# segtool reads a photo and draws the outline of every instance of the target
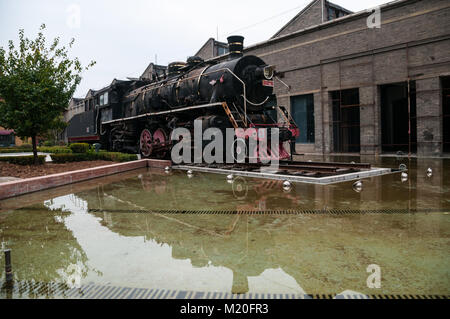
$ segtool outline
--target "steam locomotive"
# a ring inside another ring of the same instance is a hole
[[[110,86],[107,103],[100,103],[92,111],[95,122],[95,132],[103,147],[113,151],[137,153],[146,158],[167,158],[174,144],[171,138],[171,132],[178,127],[194,131],[194,121],[201,121],[203,131],[213,127],[222,130],[229,128],[236,129],[236,139],[243,141],[237,152],[246,152],[247,157],[287,159],[290,155],[283,146],[283,142],[293,142],[299,134],[298,127],[285,109],[278,106],[273,92],[275,69],[256,56],[243,56],[243,36],[232,36],[228,38],[229,52],[228,59],[220,62],[211,60],[205,61],[198,57],[189,57],[186,63],[176,62],[169,64],[167,74],[160,75],[156,74],[151,81],[115,82]],[[258,150],[250,155],[247,146],[251,138],[257,139],[259,135],[245,133],[254,130],[266,128],[268,137],[274,128],[279,130],[279,150],[266,149],[263,154]],[[283,118],[283,123],[278,123],[277,116]]]

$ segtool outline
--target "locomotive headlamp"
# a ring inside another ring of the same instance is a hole
[[[274,76],[274,71],[275,71],[273,66],[266,66],[264,69],[264,76],[267,80],[271,80]]]

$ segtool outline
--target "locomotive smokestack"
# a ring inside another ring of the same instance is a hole
[[[244,37],[240,36],[231,36],[227,38],[228,42],[229,50],[230,54],[230,58],[234,58],[241,57],[243,56],[244,42]]]

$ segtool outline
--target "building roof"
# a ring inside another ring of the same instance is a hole
[[[205,47],[212,44],[215,46],[229,47],[227,43],[218,41],[213,38],[209,38],[201,47],[197,52],[195,55],[196,56],[198,56]]]
[[[356,19],[360,18],[362,16],[368,16],[373,13],[369,9],[365,9],[358,12],[353,13],[344,16],[340,18],[329,21],[324,22],[320,24],[316,25],[284,35],[254,44],[244,49],[244,50],[253,49],[286,40],[286,39],[299,36],[303,34],[314,32],[321,29],[330,27]],[[395,0],[379,6],[381,11],[388,10],[392,8],[400,7],[409,3],[414,2],[421,1],[419,0]]]
[[[308,14],[310,9],[315,5],[320,3],[320,5],[322,8],[322,16],[321,21],[322,23],[326,21],[328,21],[328,19],[324,19],[324,12],[326,7],[331,7],[335,9],[339,10],[347,14],[352,14],[353,12],[338,5],[325,0],[313,0],[293,18],[278,31],[270,38],[275,38],[279,36],[282,32],[291,26],[292,26],[297,22],[302,19]]]

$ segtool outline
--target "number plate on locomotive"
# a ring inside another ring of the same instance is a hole
[[[262,83],[263,86],[270,87],[274,87],[274,81],[268,80],[263,80]]]

